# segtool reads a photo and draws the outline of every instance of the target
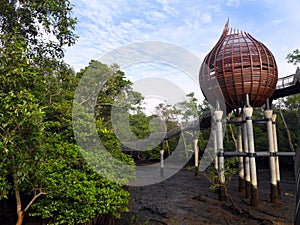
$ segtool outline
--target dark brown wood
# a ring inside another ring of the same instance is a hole
[[[209,102],[213,105],[215,105],[215,100],[220,98],[220,91],[223,94],[226,106],[230,110],[241,107],[245,104],[246,94],[249,94],[250,105],[254,107],[259,107],[263,105],[267,99],[271,97],[276,88],[278,76],[278,71],[275,59],[270,50],[263,44],[255,39],[248,33],[233,29],[228,27],[229,21],[225,25],[222,35],[216,45],[208,54],[205,58],[201,67],[199,79],[202,91]]]

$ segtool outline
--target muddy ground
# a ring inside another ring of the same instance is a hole
[[[258,187],[259,191],[260,205],[258,209],[252,208],[249,204],[249,200],[244,199],[244,195],[238,192],[238,177],[234,176],[228,187],[228,194],[231,196],[224,202],[218,201],[218,196],[214,191],[210,189],[210,184],[204,175],[194,176],[194,171],[185,167],[172,177],[157,184],[143,187],[128,187],[131,194],[131,199],[128,213],[123,213],[121,219],[116,222],[117,225],[195,225],[209,224],[240,225],[245,224],[249,225],[264,224],[286,225],[293,224],[295,203],[295,191],[294,172],[285,170],[281,172],[282,179],[281,184],[281,203],[277,205],[269,203],[269,193],[270,187],[269,180],[269,170],[258,170]]]

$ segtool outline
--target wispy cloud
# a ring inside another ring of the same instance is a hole
[[[159,23],[163,22],[167,19],[167,15],[161,12],[152,10],[153,11],[149,11],[145,12],[145,18],[150,21],[154,22],[158,22]]]
[[[228,6],[234,7],[238,7],[240,4],[240,0],[227,0],[225,4]]]
[[[178,11],[175,6],[174,8],[174,3],[178,2],[179,1],[169,0],[158,0],[156,1],[162,5],[163,12],[164,11],[166,14],[171,15],[178,15],[179,13]]]
[[[236,28],[247,31],[259,40],[265,43],[274,54],[278,62],[279,67],[282,74],[292,73],[295,68],[291,65],[287,65],[285,61],[285,56],[295,48],[300,48],[299,29],[300,18],[297,11],[300,7],[300,1],[296,0],[287,1],[271,0],[264,0],[260,1],[256,0],[214,0],[210,1],[200,0],[183,1],[179,0],[161,0],[141,1],[119,0],[112,1],[106,0],[92,0],[88,1],[78,0],[72,0],[75,7],[75,15],[79,20],[77,31],[80,38],[77,44],[73,47],[67,49],[66,56],[66,61],[72,65],[77,71],[87,65],[91,59],[97,59],[102,55],[120,46],[134,42],[150,40],[163,41],[173,43],[188,49],[202,58],[209,52],[219,38],[225,23],[228,17],[230,18],[230,25]]]
[[[283,23],[282,22],[282,20],[280,19],[276,19],[272,20],[272,23],[276,25]]]

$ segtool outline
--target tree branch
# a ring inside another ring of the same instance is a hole
[[[47,194],[45,192],[41,192],[36,195],[34,195],[34,196],[30,202],[28,203],[26,207],[23,211],[25,213],[34,202],[39,196]]]
[[[235,145],[237,151],[238,148],[237,141],[237,140],[234,134],[233,127],[232,129],[232,124],[229,124],[230,132],[231,130],[231,135]]]
[[[238,148],[237,141],[237,140],[234,134],[234,130],[233,129],[232,124],[229,124],[230,132],[231,130],[231,135],[235,145],[237,151]],[[233,113],[232,112],[226,117],[227,120],[231,120],[230,119]]]

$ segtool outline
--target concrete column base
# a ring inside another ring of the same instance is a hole
[[[245,180],[240,177],[239,178],[239,189],[238,189],[240,193],[245,194]]]
[[[279,199],[281,199],[281,185],[280,181],[277,181],[277,188],[278,192],[277,190],[278,194]]]
[[[251,195],[251,182],[249,181],[245,181],[245,198],[250,199]]]
[[[164,168],[160,167],[160,177],[164,177]]]
[[[258,207],[259,205],[258,191],[257,186],[255,186],[251,185],[251,206],[254,207]]]
[[[199,176],[199,172],[198,167],[195,167],[195,169],[194,176],[197,177]]]
[[[275,185],[271,183],[270,186],[270,191],[271,189],[270,196],[270,202],[276,204],[277,204],[281,201],[279,201],[278,189],[277,185]]]
[[[219,201],[225,201],[227,198],[226,193],[226,189],[225,184],[221,184],[219,187],[219,191],[218,189],[219,193]]]

